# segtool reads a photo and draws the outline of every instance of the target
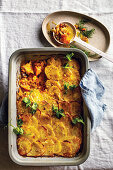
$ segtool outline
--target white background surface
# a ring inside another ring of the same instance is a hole
[[[28,48],[37,47],[50,46],[48,42],[45,40],[41,31],[41,25],[43,20],[49,13],[60,10],[72,10],[77,12],[81,12],[95,18],[104,24],[108,29],[110,33],[111,39],[110,47],[107,53],[113,57],[113,0],[60,0],[1,0],[0,5],[0,33],[1,31],[0,40],[0,93],[0,102],[2,101],[3,97],[7,91],[8,83],[8,64],[10,55],[16,50],[20,48]],[[24,169],[33,170],[37,169],[46,170],[46,169],[53,170],[63,170],[84,169],[88,170],[95,169],[113,169],[113,64],[104,59],[101,59],[98,61],[90,63],[90,67],[92,67],[98,75],[103,83],[106,89],[106,91],[103,99],[105,104],[107,104],[107,109],[104,116],[100,126],[91,134],[91,146],[90,155],[86,162],[81,165],[77,167],[24,167],[13,164],[8,155],[7,140],[7,130],[0,129],[0,170],[13,169],[11,170],[20,169]]]

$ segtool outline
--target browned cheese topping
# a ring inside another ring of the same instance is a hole
[[[70,157],[74,157],[79,150],[82,142],[82,121],[81,117],[82,113],[82,99],[79,85],[80,79],[80,66],[78,61],[73,58],[69,60],[61,56],[50,56],[49,60],[38,60],[25,62],[21,64],[21,75],[19,81],[19,88],[17,94],[17,125],[23,129],[23,134],[17,136],[17,145],[19,154],[23,156],[27,156],[34,157],[43,156],[52,157],[57,156]]]

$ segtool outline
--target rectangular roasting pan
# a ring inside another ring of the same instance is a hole
[[[18,87],[16,87],[16,77],[18,74],[20,66],[21,61],[25,59],[39,59],[41,58],[37,56],[39,55],[43,55],[60,54],[66,54],[70,52],[76,53],[75,54],[75,58],[80,61],[81,71],[81,78],[87,70],[88,68],[88,61],[87,57],[81,50],[72,48],[73,49],[65,48],[59,48],[47,47],[45,48],[35,48],[21,49],[16,51],[11,55],[9,63],[9,86],[8,105],[8,120],[10,123],[11,120],[11,124],[16,127],[16,91]],[[25,157],[21,156],[18,154],[16,140],[17,136],[14,134],[13,129],[9,124],[8,131],[8,140],[9,150],[9,154],[12,160],[16,163],[20,165],[35,166],[59,166],[63,165],[68,166],[73,166],[78,165],[82,163],[87,159],[89,155],[90,145],[90,134],[91,124],[87,108],[84,102],[83,111],[83,115],[85,123],[85,125],[83,128],[83,145],[81,151],[77,156],[72,158],[54,157],[35,157],[37,158],[31,157]]]

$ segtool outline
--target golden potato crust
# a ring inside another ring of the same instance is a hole
[[[73,124],[71,119],[78,117],[82,114],[82,98],[79,85],[80,79],[80,67],[79,62],[73,59],[69,62],[61,56],[59,58],[56,56],[52,56],[47,60],[41,61],[35,60],[37,61],[30,61],[26,63],[22,63],[20,70],[21,70],[21,76],[19,80],[19,88],[17,94],[17,119],[22,121],[21,127],[25,133],[22,135],[18,135],[17,142],[17,146],[19,154],[23,156],[33,157],[37,157],[41,156],[50,157],[58,156],[67,157],[74,157],[80,149],[82,141],[82,127],[81,123]],[[64,64],[68,62],[69,68],[64,68]],[[60,110],[63,115],[58,116]],[[53,108],[57,108],[55,112]],[[67,86],[65,87],[66,82]]]

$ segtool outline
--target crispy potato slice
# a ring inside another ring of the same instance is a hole
[[[75,156],[76,154],[79,150],[81,145],[81,141],[80,138],[74,136],[74,138],[73,136],[71,140],[72,144],[72,156]]]
[[[31,142],[26,138],[22,136],[23,137],[20,137],[17,139],[18,151],[20,155],[27,155],[28,151],[29,153],[31,149]]]
[[[25,114],[20,114],[19,116],[20,120],[21,118],[24,123],[29,123],[31,119],[32,115],[28,113],[23,113]]]
[[[45,100],[46,100],[50,107],[49,108],[50,113],[52,109],[52,105],[57,106],[58,106],[57,102],[54,97],[49,95],[48,90],[47,92],[43,94]],[[47,107],[46,109],[48,110]],[[48,105],[47,106],[48,108]]]
[[[63,90],[64,88],[63,81],[59,80],[60,81],[50,80],[52,79],[46,81],[46,85],[47,89],[49,89],[53,86],[57,86],[60,90]]]
[[[51,105],[47,102],[49,101],[44,100],[40,102],[39,109],[42,113],[43,112],[47,111],[47,112],[51,111]],[[44,96],[44,98],[45,98],[45,97]],[[50,113],[50,115],[51,115],[51,114]]]
[[[46,140],[48,136],[47,130],[45,126],[41,126],[41,125],[38,127],[39,139],[41,142]]]
[[[83,101],[82,100],[82,97],[80,87],[77,87],[77,88],[73,90],[73,100],[79,102]]]
[[[57,156],[59,153],[60,152],[61,152],[62,147],[61,146],[61,142],[59,141],[60,140],[55,137],[50,138],[53,140],[54,144],[54,152]]]
[[[23,124],[22,128],[24,131],[24,133],[26,137],[27,138],[32,142],[38,140],[40,136],[39,133],[38,129],[34,126],[32,125],[34,124],[28,124],[30,123],[26,124]]]
[[[55,59],[55,57],[51,57],[51,58],[47,60],[47,62],[49,65],[53,65],[57,67],[61,67],[61,60],[58,58]]]
[[[72,136],[75,136],[79,138],[81,142],[82,140],[82,126],[79,122],[78,124],[74,125],[70,130]]]
[[[72,143],[69,141],[65,141],[67,140],[64,141],[61,143],[62,149],[60,153],[58,154],[65,157],[72,157]]]
[[[50,95],[54,97],[55,99],[59,100],[63,100],[63,98],[61,90],[60,89],[59,90],[57,86],[53,86],[49,89],[49,93],[48,91],[49,95]]]
[[[48,113],[50,112],[44,111],[46,112],[41,112],[41,114],[39,118],[40,124],[43,124],[44,126],[48,123],[49,124],[51,124],[52,119],[50,115]]]
[[[74,68],[71,68],[67,69],[62,70],[64,71],[63,78],[65,82],[69,82],[71,86],[72,84],[75,85],[73,84],[78,85],[79,85],[80,80],[80,76],[79,71],[72,69]]]
[[[58,121],[60,122],[54,122],[53,120],[53,128],[55,135],[58,139],[60,139],[65,136],[67,136],[67,130],[64,124],[65,123]]]
[[[65,145],[62,147],[67,147],[67,143],[70,143],[71,149],[70,153],[68,153],[67,157],[71,157],[75,156],[78,151],[79,151],[81,143],[81,141],[78,137],[74,136],[66,136],[68,137],[64,137],[62,140],[62,145]],[[61,153],[64,153],[63,149],[62,151],[61,149]]]
[[[66,94],[64,93],[63,92],[63,97],[64,101],[69,102],[70,102],[74,100],[72,94],[74,93],[70,90],[69,91],[68,89]]]
[[[61,68],[56,67],[53,65],[48,65],[50,66],[46,66],[45,69],[45,73],[48,79],[55,80],[62,80],[63,74],[63,72]]]
[[[60,101],[59,104],[59,109],[63,109],[65,112],[69,112],[70,110],[70,102],[62,101]]]
[[[52,139],[47,139],[44,143],[43,141],[44,148],[45,146],[45,151],[44,156],[54,156],[54,143]]]
[[[34,114],[31,118],[31,124],[36,128],[38,128],[38,121],[36,117],[35,116]]]
[[[17,106],[17,110],[19,115],[29,115],[30,113],[29,114],[30,109],[27,107],[26,109],[25,105],[22,100],[23,100],[24,96],[22,99],[16,102]]]
[[[40,142],[33,142],[32,145],[31,151],[26,155],[29,156],[35,156],[33,157],[43,156],[45,151],[45,149],[42,143]]]
[[[19,82],[19,86],[23,89],[27,91],[30,91],[30,85],[27,83],[29,83],[27,78],[22,78]]]
[[[70,108],[69,114],[70,113],[72,117],[75,116],[79,116],[82,112],[81,103],[75,102],[70,102],[69,108]]]
[[[65,113],[66,116],[61,118],[60,121],[63,122],[63,123],[65,127],[67,132],[67,136],[69,136],[71,134],[70,130],[72,127],[72,125],[70,115],[67,115],[70,113],[66,112]]]
[[[73,68],[75,70],[80,70],[80,66],[79,62],[73,59],[72,60],[68,62],[69,66]]]
[[[46,123],[47,125],[43,126],[47,129],[48,137],[52,137],[56,135],[55,134],[51,125],[49,124],[47,124],[47,121]]]
[[[44,97],[42,93],[39,89],[34,89],[32,93],[30,94],[29,98],[31,102],[37,102],[35,103],[40,104],[40,102],[44,100]]]

